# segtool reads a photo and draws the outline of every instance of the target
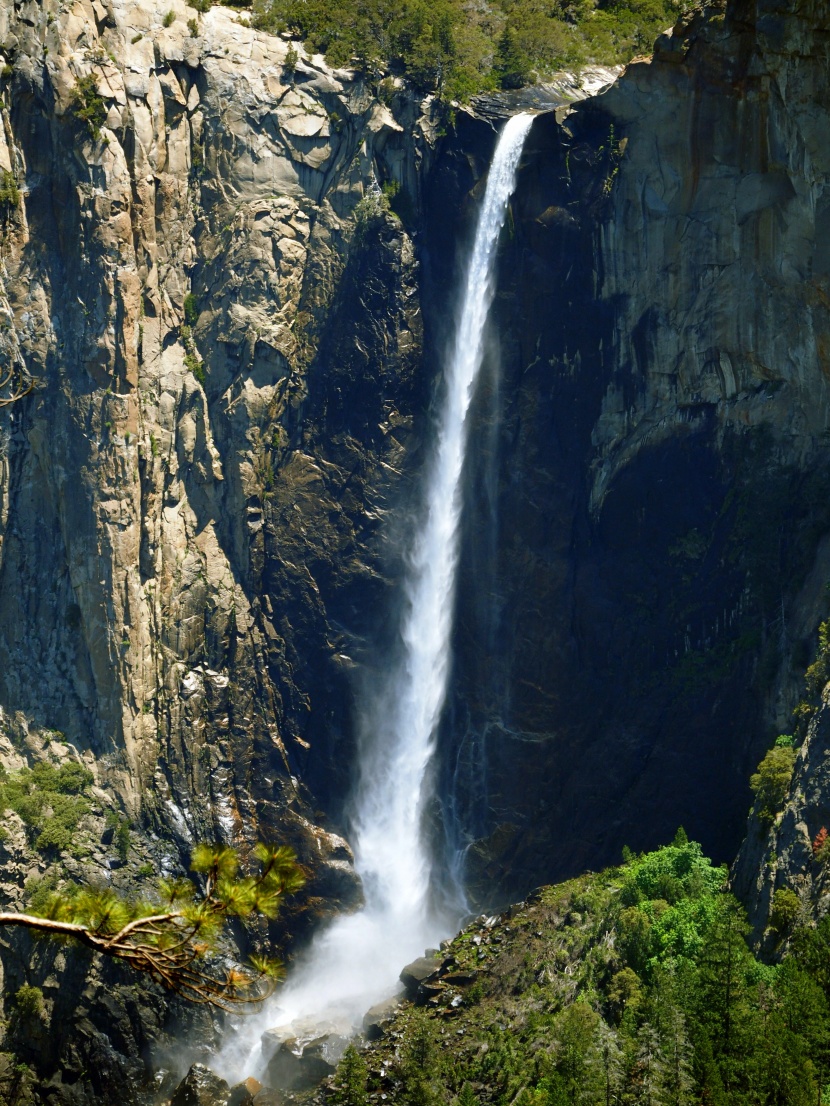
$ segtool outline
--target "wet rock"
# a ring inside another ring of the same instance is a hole
[[[256,1095],[263,1089],[261,1083],[253,1077],[249,1078],[231,1087],[228,1099],[227,1106],[251,1106]]]
[[[458,986],[463,987],[475,982],[479,975],[478,971],[473,969],[456,972],[449,972],[441,976],[441,979],[444,984],[451,986]]]
[[[383,1037],[387,1025],[391,1023],[399,1007],[399,1002],[395,997],[376,1004],[369,1009],[364,1016],[362,1024],[364,1032],[368,1040],[375,1040]]]
[[[415,993],[414,1000],[416,1004],[420,1006],[438,1003],[444,993],[444,989],[442,985],[438,983],[422,983],[418,987]]]
[[[277,1090],[269,1088],[263,1088],[254,1096],[253,1101],[254,1106],[283,1106],[286,1100],[284,1095]]]
[[[173,1094],[170,1106],[227,1106],[230,1092],[228,1084],[203,1064],[194,1064]]]
[[[306,1042],[294,1037],[281,1041],[268,1064],[268,1084],[276,1089],[288,1092],[306,1091],[318,1085],[336,1070],[337,1065],[352,1038],[337,1034],[326,1034]]]
[[[440,969],[442,962],[442,957],[437,955],[420,957],[403,968],[399,977],[405,988],[408,996],[412,996],[417,992],[420,985]]]

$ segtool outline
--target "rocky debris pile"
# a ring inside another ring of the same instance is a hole
[[[464,1002],[466,990],[478,982],[486,967],[487,960],[502,944],[510,930],[504,923],[519,912],[527,904],[519,902],[502,915],[481,915],[468,925],[453,942],[444,941],[440,951],[428,950],[425,955],[406,966],[400,975],[407,999],[417,1006],[426,1006],[440,1010],[442,1018],[457,1016]],[[457,941],[464,941],[467,947],[464,955],[458,956]]]

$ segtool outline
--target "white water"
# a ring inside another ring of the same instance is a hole
[[[363,1013],[374,1003],[395,993],[400,969],[451,930],[456,919],[440,916],[430,908],[430,849],[422,834],[423,805],[428,798],[428,770],[435,746],[437,729],[446,697],[462,501],[461,482],[467,438],[467,415],[483,356],[484,328],[493,293],[494,259],[522,148],[534,117],[523,114],[509,119],[499,138],[488,177],[445,378],[446,392],[437,425],[434,451],[426,473],[422,523],[411,552],[406,581],[401,658],[367,702],[361,719],[360,776],[354,803],[353,834],[356,866],[364,885],[366,905],[360,913],[339,918],[321,932],[267,1010],[240,1025],[235,1040],[229,1040],[213,1066],[224,1075],[240,1080],[260,1067],[259,1038],[265,1028],[291,1025],[290,1035],[317,1035],[326,1025],[360,1027]]]

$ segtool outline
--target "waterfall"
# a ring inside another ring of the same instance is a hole
[[[452,347],[448,359],[433,451],[425,473],[422,516],[407,565],[401,655],[364,704],[360,724],[360,774],[355,794],[352,838],[357,869],[363,881],[366,903],[359,913],[338,918],[319,935],[267,1010],[244,1024],[245,1048],[230,1042],[217,1059],[234,1077],[245,1077],[256,1065],[257,1039],[264,1027],[291,1025],[291,1035],[301,1035],[304,1022],[313,1036],[326,1027],[357,1027],[368,1006],[394,993],[400,969],[450,930],[455,920],[441,916],[430,907],[430,848],[422,833],[422,816],[428,788],[427,779],[447,687],[458,550],[462,474],[467,438],[467,415],[483,357],[484,327],[492,299],[495,256],[523,145],[534,116],[523,114],[508,119],[496,146],[465,277]]]

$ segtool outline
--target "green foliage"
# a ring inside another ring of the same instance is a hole
[[[198,880],[159,880],[154,894],[141,898],[122,896],[110,886],[62,885],[55,873],[29,886],[31,915],[6,916],[3,923],[24,925],[57,936],[77,937],[93,949],[122,960],[189,999],[225,1009],[263,999],[282,976],[280,962],[261,955],[251,956],[247,969],[228,965],[226,954],[216,963],[216,944],[228,919],[258,914],[274,918],[284,895],[300,888],[304,879],[290,848],[260,845],[252,851],[250,873],[239,876],[240,858],[232,848],[216,845],[199,845],[194,852],[191,865]]]
[[[750,777],[750,786],[755,794],[759,817],[764,821],[773,822],[784,803],[790,786],[796,755],[796,751],[791,747],[777,745],[768,751],[759,765],[758,771]]]
[[[501,87],[505,89],[514,89],[522,87],[529,82],[531,75],[531,64],[529,55],[525,52],[515,28],[507,23],[497,44],[496,59],[494,69]]]
[[[272,495],[276,481],[276,474],[272,454],[266,447],[262,446],[255,453],[253,466],[261,500],[265,499]]]
[[[89,811],[90,804],[83,794],[93,781],[92,773],[82,765],[73,761],[66,761],[59,766],[44,761],[11,775],[0,770],[0,808],[12,810],[20,816],[39,850],[76,850],[78,845],[76,832],[81,820]]]
[[[197,37],[199,32],[199,28],[197,20],[194,18],[192,18],[187,21],[188,30],[191,37]]]
[[[339,1106],[367,1106],[369,1100],[367,1091],[368,1073],[366,1062],[360,1052],[352,1043],[347,1048],[338,1066],[333,1085],[332,1099]]]
[[[390,210],[390,204],[387,195],[377,185],[370,189],[357,204],[354,211],[355,233],[358,240],[363,239],[371,229],[379,224]]]
[[[411,1106],[432,1106],[440,1101],[438,1082],[442,1071],[441,1056],[428,1018],[421,1010],[412,1011],[401,1050],[398,1068],[403,1090],[403,1101]]]
[[[188,0],[189,5],[198,12],[205,13],[209,11],[212,5],[212,0]]]
[[[295,47],[291,45],[286,54],[283,65],[284,72],[290,77],[294,76],[299,59],[299,54]]]
[[[41,877],[33,877],[26,881],[24,888],[27,904],[27,908],[31,913],[38,914],[45,908],[51,897],[56,890],[60,881],[60,870],[56,867],[52,867]]]
[[[162,22],[164,28],[168,28],[172,25],[175,20],[175,13],[171,8],[165,15]]]
[[[20,204],[21,197],[19,188],[14,174],[8,170],[3,170],[0,176],[0,208],[3,208],[6,214],[12,210],[16,209]]]
[[[203,387],[206,383],[207,377],[205,367],[205,363],[193,352],[187,351],[184,356],[184,362],[186,367]]]
[[[579,63],[614,64],[650,48],[655,36],[676,21],[682,6],[680,0],[560,0],[499,0],[491,5],[470,5],[461,0],[364,0],[358,5],[347,0],[253,0],[253,23],[260,28],[294,34],[303,39],[310,51],[323,51],[334,66],[349,65],[380,76],[389,68],[402,72],[421,90],[435,89],[449,98],[465,98],[492,87],[516,88],[532,79],[536,71],[542,76]]]
[[[725,872],[703,857],[700,847],[679,831],[671,845],[640,857],[629,854],[624,866],[545,890],[491,928],[476,921],[453,942],[447,953],[464,972],[477,968],[478,1002],[447,1006],[454,984],[436,1006],[409,1012],[398,1019],[391,1034],[368,1052],[370,1072],[378,1071],[377,1049],[391,1077],[381,1084],[391,1106],[439,1102],[459,1106],[698,1106],[806,1106],[820,1101],[818,1073],[830,1071],[830,917],[813,929],[799,929],[799,918],[788,915],[793,952],[775,967],[755,959],[746,942],[748,927],[741,905],[724,890]]]
[[[186,325],[192,328],[197,324],[200,313],[196,296],[191,292],[184,297],[183,312]]]
[[[24,985],[19,988],[14,997],[15,1007],[20,1016],[24,1018],[42,1018],[45,1012],[44,999],[42,990],[36,986]]]
[[[775,891],[770,914],[770,927],[781,935],[786,935],[792,930],[799,918],[801,911],[801,906],[798,897],[792,890],[784,888]]]
[[[77,80],[72,92],[72,105],[75,116],[84,123],[93,139],[97,140],[100,136],[100,131],[106,120],[107,114],[107,109],[105,101],[98,91],[97,81],[93,72]]]
[[[115,846],[117,855],[124,864],[127,861],[131,844],[130,837],[130,822],[125,819],[120,821],[115,834]]]

